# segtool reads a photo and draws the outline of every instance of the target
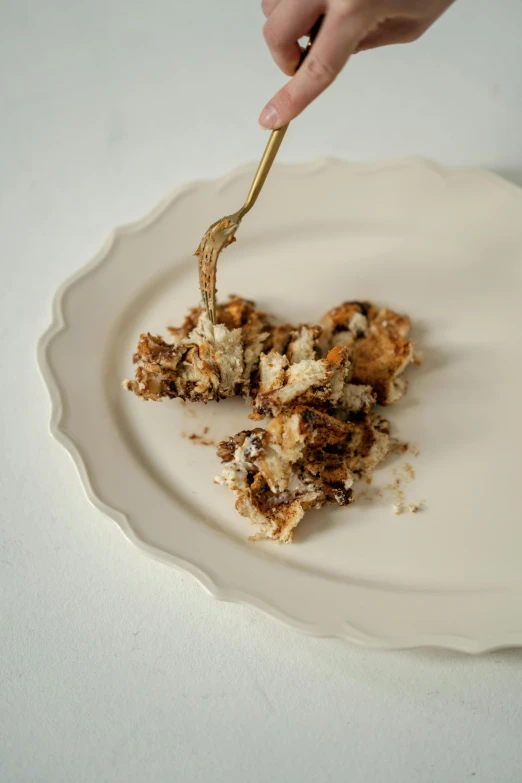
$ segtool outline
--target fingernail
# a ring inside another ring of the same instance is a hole
[[[267,129],[273,129],[277,127],[279,119],[278,113],[274,106],[268,104],[263,110],[260,116],[259,120],[259,124],[263,127]]]

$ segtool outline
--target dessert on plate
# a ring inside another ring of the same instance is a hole
[[[252,538],[291,543],[295,528],[309,509],[317,509],[330,502],[343,506],[353,503],[353,484],[356,479],[369,478],[375,467],[388,455],[390,448],[390,425],[375,408],[396,403],[406,391],[405,368],[415,360],[410,318],[365,302],[346,302],[326,313],[318,324],[278,324],[252,302],[233,295],[227,303],[217,306],[217,322],[214,326],[201,308],[193,308],[181,326],[168,328],[170,339],[142,333],[135,355],[135,378],[124,382],[125,387],[143,399],[156,401],[166,398],[210,402],[239,395],[252,401],[251,420],[265,424],[238,433],[219,444],[217,453],[224,466],[216,482],[230,488],[236,496],[236,510],[255,525],[256,531]]]

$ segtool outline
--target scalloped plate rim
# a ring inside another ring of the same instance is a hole
[[[60,285],[53,298],[51,323],[37,343],[37,364],[51,401],[50,435],[67,451],[74,463],[87,498],[95,508],[114,521],[127,539],[150,557],[193,576],[212,597],[218,600],[250,605],[282,623],[308,635],[324,638],[338,638],[371,648],[388,650],[436,648],[471,654],[480,654],[497,650],[522,646],[522,630],[503,634],[503,638],[478,638],[438,632],[394,640],[375,635],[345,621],[341,629],[328,628],[317,624],[307,623],[283,612],[274,605],[245,590],[226,586],[204,571],[194,559],[190,561],[152,546],[138,537],[125,514],[105,501],[93,489],[88,468],[80,447],[68,433],[62,423],[63,405],[63,392],[46,356],[55,338],[68,327],[63,312],[63,302],[69,289],[78,282],[87,277],[106,261],[119,237],[143,230],[157,220],[182,197],[196,188],[211,187],[218,193],[239,177],[252,171],[255,164],[247,163],[216,179],[198,179],[178,187],[165,197],[147,214],[138,220],[116,227],[92,259],[73,273]],[[305,163],[279,163],[277,167],[305,174],[314,174],[333,166],[341,166],[358,174],[374,172],[402,167],[421,166],[440,176],[444,181],[464,175],[485,180],[522,199],[522,189],[494,172],[472,167],[445,167],[423,157],[407,156],[368,163],[350,162],[328,157]]]

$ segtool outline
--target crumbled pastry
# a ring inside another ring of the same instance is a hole
[[[265,426],[242,432],[219,444],[218,451],[224,470],[215,482],[228,486],[236,495],[236,509],[258,528],[254,537],[291,542],[295,528],[309,509],[333,503],[343,506],[353,502],[352,483],[357,479],[371,480],[372,471],[394,448],[389,422],[374,411],[375,404],[391,404],[401,397],[406,387],[400,374],[414,358],[409,319],[367,303],[351,302],[327,312],[320,325],[275,325],[266,314],[257,310],[253,302],[232,296],[226,304],[217,307],[217,324],[213,326],[199,307],[192,309],[180,328],[169,328],[172,343],[150,334],[142,335],[135,355],[136,377],[123,385],[142,398],[156,400],[168,397],[207,402],[233,396],[250,397],[253,407],[252,420],[269,419]],[[407,510],[402,497],[396,499],[396,514]]]
[[[200,308],[193,308],[180,328],[168,327],[174,342],[168,343],[160,337],[148,334],[142,335],[134,358],[137,365],[135,380],[125,381],[125,387],[146,399],[158,400],[166,397],[205,402],[227,398],[237,394],[245,396],[249,395],[251,380],[258,368],[260,355],[271,335],[272,326],[265,314],[257,310],[252,302],[236,297],[231,297],[228,303],[217,308],[217,323],[214,327]]]
[[[274,326],[266,314],[256,309],[253,302],[234,296],[225,305],[217,306],[215,327],[209,322],[201,308],[192,308],[180,327],[168,327],[172,343],[150,334],[142,335],[135,356],[135,361],[138,366],[135,380],[126,381],[124,385],[142,398],[157,400],[163,397],[178,397],[185,400],[206,402],[221,399],[238,394],[243,396],[256,395],[259,390],[259,366],[262,353],[278,357],[288,365],[299,364],[303,361],[313,362],[320,354],[319,341],[321,327],[303,325],[296,328],[290,325]],[[290,373],[289,381],[294,384],[297,374]],[[227,353],[234,355],[231,361],[227,363]],[[265,374],[270,372],[265,359]]]
[[[321,321],[323,329],[322,346],[346,345],[350,350],[351,370],[350,381],[355,384],[371,386],[375,393],[379,404],[388,405],[397,402],[406,391],[406,382],[402,375],[407,366],[415,361],[413,342],[410,338],[411,324],[409,317],[399,315],[388,309],[378,310],[371,303],[348,302],[328,312]]]
[[[305,406],[299,406],[292,411],[286,411],[275,416],[266,427],[242,432],[218,446],[218,455],[224,463],[223,472],[215,481],[228,486],[236,494],[236,509],[259,528],[254,538],[267,538],[286,543],[291,541],[295,527],[309,508],[319,508],[328,503],[347,505],[353,501],[353,480],[371,471],[387,454],[390,439],[385,432],[379,430],[368,415],[358,422],[343,422],[322,411]]]
[[[284,324],[269,327],[269,336],[264,342],[262,350],[265,354],[274,353],[286,358],[289,364],[296,364],[304,360],[313,360],[321,357],[321,351],[319,340],[322,332],[321,327],[314,325],[302,325],[295,327],[290,324]],[[259,393],[260,381],[260,373],[256,370],[259,366],[259,354],[258,360],[250,379],[250,393],[253,398]]]
[[[236,494],[236,508],[241,515],[248,518],[259,529],[253,538],[267,538],[285,543],[291,542],[295,527],[308,509],[321,507],[329,494],[333,502],[347,504],[351,499],[351,485],[354,480],[340,457],[332,456],[327,466],[321,460],[320,436],[313,423],[316,411],[301,408],[292,413],[283,413],[272,420],[266,430],[258,428],[249,432],[243,432],[220,445],[218,452],[225,464],[223,472],[215,481],[228,486]],[[345,435],[342,423],[332,419],[334,431],[325,437],[327,441],[343,439]]]
[[[335,415],[341,418],[347,418],[354,414],[361,413],[368,413],[376,403],[376,397],[371,386],[365,385],[359,385],[351,383],[345,383],[341,396],[337,404],[337,409]]]
[[[286,352],[295,329],[293,325],[285,323],[272,327],[269,345],[272,350],[282,355],[286,355]]]
[[[348,423],[351,429],[350,446],[350,463],[351,469],[360,479],[369,476],[376,466],[388,456],[390,448],[389,422],[381,417],[365,415],[357,420]]]
[[[215,478],[216,482],[228,486],[236,495],[236,510],[258,527],[258,532],[254,538],[270,538],[285,543],[292,541],[293,531],[308,509],[316,504],[318,496],[314,489],[299,488],[273,493],[258,465],[266,462],[266,453],[271,446],[268,433],[264,430],[254,430],[250,432],[242,432],[218,446],[218,454],[226,464],[221,475]],[[273,479],[284,485],[283,474],[278,475],[274,472]]]
[[[297,364],[303,361],[312,361],[316,359],[320,356],[319,340],[322,333],[321,327],[316,326],[301,325],[291,333],[289,342],[284,352],[289,360],[290,364]]]
[[[297,405],[311,405],[327,407],[336,406],[341,398],[349,367],[348,352],[344,346],[338,346],[330,351],[325,359],[304,359],[292,365],[288,358],[272,351],[267,355],[263,354],[260,361],[259,374],[260,380],[257,393],[253,400],[254,412],[250,418],[259,419],[271,415],[276,415],[286,408]]]
[[[135,359],[137,367],[135,380],[125,380],[125,387],[144,399],[178,398],[191,401],[202,401],[217,400],[233,396],[240,391],[244,370],[244,352],[241,329],[230,330],[222,324],[213,325],[205,314],[201,314],[196,326],[188,336],[173,344],[166,343],[162,338],[148,334],[141,335]]]
[[[222,324],[231,330],[241,328],[245,342],[248,343],[254,335],[266,332],[269,336],[274,328],[267,314],[257,309],[252,301],[232,295],[226,303],[216,306],[216,320],[218,324]],[[168,326],[168,330],[176,343],[188,336],[196,327],[203,311],[202,307],[191,308],[181,327]]]
[[[216,311],[216,319],[218,324],[223,324],[228,330],[241,329],[242,341],[244,352],[244,364],[243,377],[239,382],[241,386],[241,394],[247,396],[258,367],[261,353],[267,350],[271,343],[274,328],[266,313],[257,310],[253,302],[237,296],[231,296],[226,304],[218,305]],[[192,309],[181,328],[168,327],[175,340],[179,335],[182,340],[195,328],[203,312],[201,307]]]
[[[352,346],[357,338],[367,336],[369,325],[368,318],[376,312],[374,306],[367,303],[351,302],[346,302],[341,305],[330,310],[321,320],[323,350],[338,345]]]

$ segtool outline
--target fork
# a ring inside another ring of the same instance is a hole
[[[223,249],[235,241],[235,236],[243,218],[252,208],[256,202],[289,126],[288,124],[280,128],[272,131],[244,204],[238,211],[217,221],[211,225],[203,237],[196,253],[199,260],[199,277],[202,300],[206,313],[212,324],[216,324],[216,275],[218,258]],[[321,16],[311,30],[307,44],[303,50],[296,70],[300,67],[308,53],[321,26],[322,18]]]

